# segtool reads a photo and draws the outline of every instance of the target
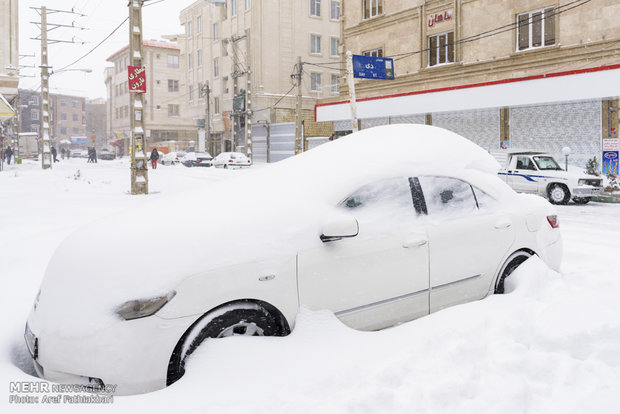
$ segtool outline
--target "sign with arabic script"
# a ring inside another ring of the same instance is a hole
[[[146,78],[145,67],[141,66],[128,66],[128,88],[130,93],[146,93]]]
[[[394,66],[392,58],[377,57],[358,55],[353,55],[353,69],[355,78],[381,79],[386,80],[394,80]]]

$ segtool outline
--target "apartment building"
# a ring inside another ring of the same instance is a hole
[[[82,138],[87,135],[86,126],[86,98],[78,96],[59,94],[50,94],[50,132],[52,145],[58,145],[61,140],[71,141],[72,138]],[[41,91],[27,90],[20,89],[17,102],[20,109],[20,132],[33,132],[40,133],[41,127]]]
[[[212,152],[235,149],[244,151],[252,136],[263,130],[266,124],[281,124],[294,122],[298,90],[292,77],[298,70],[298,56],[301,60],[303,69],[301,83],[302,114],[306,136],[331,134],[331,125],[314,123],[313,109],[317,99],[338,95],[340,78],[340,17],[341,1],[329,0],[262,1],[238,0],[204,1],[200,0],[181,11],[180,20],[186,32],[178,37],[185,82],[182,86],[185,103],[184,115],[199,120],[205,120],[207,109],[207,97],[209,105]]]
[[[175,42],[147,40],[143,42],[144,63],[146,68],[145,124],[148,146],[173,150],[182,149],[195,145],[197,137],[195,124],[192,119],[181,116],[182,94],[180,87],[183,74],[179,63],[180,57],[180,48]],[[130,107],[128,81],[129,47],[127,46],[109,57],[107,61],[115,65],[105,69],[105,79],[107,91],[107,103],[108,121],[107,130],[109,142],[122,149],[122,154],[127,154],[130,146]]]
[[[571,160],[581,165],[590,157],[614,156],[601,151],[618,151],[618,98],[620,91],[620,2],[613,0],[526,0],[522,1],[494,0],[351,0],[343,4],[344,48],[354,54],[390,57],[394,59],[395,80],[356,80],[357,112],[361,128],[390,123],[407,122],[432,124],[456,131],[491,151],[512,147],[541,149],[559,155],[564,146],[572,148]],[[317,121],[333,121],[335,130],[351,130],[351,124],[347,90],[343,87],[341,98],[322,101],[316,108]]]
[[[18,0],[0,0],[0,147],[3,147],[10,143],[15,133],[14,122],[13,118],[15,114],[14,101],[18,93],[19,71],[19,63],[18,46],[19,42],[18,33]]]

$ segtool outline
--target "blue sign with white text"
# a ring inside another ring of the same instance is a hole
[[[353,69],[355,78],[381,79],[388,80],[394,80],[394,73],[393,58],[388,58],[367,56],[357,55],[353,55]]]
[[[619,151],[603,151],[602,164],[602,170],[603,174],[608,175],[612,175],[618,178],[619,172]]]

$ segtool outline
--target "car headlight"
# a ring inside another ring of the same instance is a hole
[[[586,179],[579,179],[578,181],[578,185],[588,185],[588,183]]]
[[[176,293],[174,290],[165,295],[156,297],[133,300],[128,301],[122,304],[116,309],[116,313],[125,320],[129,320],[141,318],[153,315],[155,313],[159,310],[169,301],[174,297]]]

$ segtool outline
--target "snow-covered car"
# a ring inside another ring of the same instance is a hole
[[[529,257],[536,254],[550,267],[558,270],[563,249],[555,207],[539,196],[516,193],[495,175],[500,165],[483,149],[453,132],[425,125],[388,125],[360,131],[274,164],[102,219],[72,233],[51,257],[24,332],[37,374],[52,381],[116,385],[117,394],[142,393],[162,388],[180,379],[192,360],[188,358],[204,341],[236,335],[271,336],[287,335],[293,328],[300,307],[331,310],[344,324],[359,330],[375,330],[399,324],[441,309],[504,292],[506,278]],[[167,260],[146,268],[143,261],[159,249],[162,238],[183,242],[166,244]],[[109,245],[115,245],[115,260],[92,263]],[[170,216],[181,205],[199,205],[203,207]]]
[[[182,164],[187,167],[211,167],[213,158],[208,152],[188,152],[182,160]]]
[[[251,166],[251,161],[245,154],[237,152],[224,152],[219,154],[214,158],[212,162],[214,167],[227,168],[236,167],[238,168],[243,167],[247,167]]]
[[[160,161],[163,165],[173,165],[178,164],[182,162],[184,156],[187,155],[183,152],[178,151],[180,152],[170,152],[166,154],[164,154]]]
[[[114,153],[106,149],[101,149],[97,155],[99,159],[104,160],[114,160],[116,157]]]
[[[71,149],[69,154],[70,158],[78,158],[83,157],[82,152],[83,154],[83,150],[81,149]]]

